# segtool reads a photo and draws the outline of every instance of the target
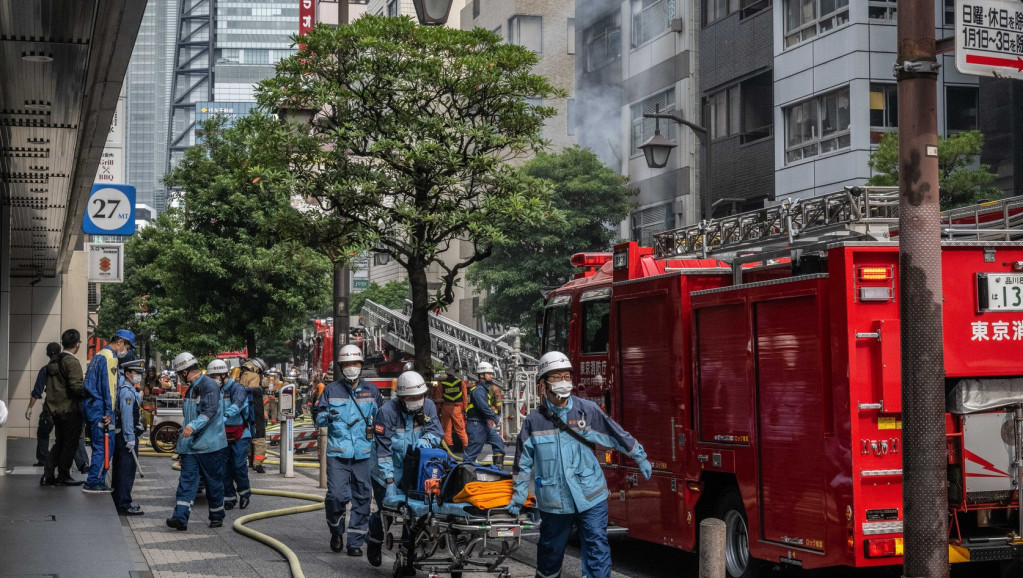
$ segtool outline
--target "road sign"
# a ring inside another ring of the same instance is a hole
[[[369,288],[369,279],[353,279],[353,289],[360,291]]]
[[[957,70],[964,74],[1005,78],[1023,79],[1023,3],[1018,0],[956,0],[956,15],[955,50]]]
[[[134,186],[109,184],[94,184],[87,206],[82,227],[83,233],[98,235],[120,235],[125,236],[135,234],[135,210],[136,190]]]

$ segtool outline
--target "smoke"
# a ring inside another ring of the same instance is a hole
[[[619,173],[623,171],[623,157],[628,151],[622,151],[622,70],[621,59],[623,54],[621,20],[622,4],[620,0],[576,0],[577,45],[576,60],[576,133],[579,144],[583,147],[591,149],[605,165]]]

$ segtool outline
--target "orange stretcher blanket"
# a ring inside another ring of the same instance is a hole
[[[510,503],[513,493],[513,480],[501,480],[488,482],[470,482],[451,500],[456,503],[470,503],[480,509],[485,509],[505,507]],[[535,505],[535,498],[530,494],[526,501],[525,507],[531,507]]]

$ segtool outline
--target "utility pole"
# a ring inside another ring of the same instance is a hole
[[[937,65],[935,45],[935,0],[898,0],[898,52],[895,70],[898,82],[899,126],[899,240],[903,434],[904,578],[945,578],[949,577],[947,529],[946,455],[944,417],[944,372],[942,326],[942,280],[937,139]]]
[[[349,299],[350,283],[349,258],[347,254],[340,254],[339,259],[334,262],[333,281],[333,359],[335,363],[339,356],[341,348],[349,342]],[[341,0],[338,4],[338,26],[344,26],[349,24],[349,0]],[[340,368],[335,366],[335,378],[340,380]]]

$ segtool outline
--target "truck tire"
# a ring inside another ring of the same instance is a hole
[[[750,556],[747,518],[743,502],[737,489],[729,489],[719,497],[716,510],[715,517],[724,521],[726,525],[726,569],[728,578],[754,578],[760,575],[761,563]]]
[[[153,450],[159,453],[173,453],[175,449],[178,436],[181,428],[177,423],[167,421],[159,424],[153,428],[150,437],[150,443]]]

